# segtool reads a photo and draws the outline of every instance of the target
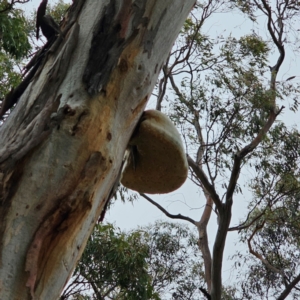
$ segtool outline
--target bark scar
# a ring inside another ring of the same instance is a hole
[[[138,26],[144,26],[145,21],[143,16],[145,11],[146,0],[142,5],[136,5],[136,3],[129,5],[131,1],[127,0],[122,2],[121,6],[118,11],[115,1],[110,1],[108,5],[104,8],[103,14],[98,23],[95,27],[92,38],[88,61],[83,74],[83,82],[86,86],[86,89],[91,96],[101,92],[105,92],[106,86],[109,81],[112,71],[118,63],[119,58],[124,49],[138,33]]]
[[[25,271],[29,273],[28,279],[26,285],[30,290],[31,298],[36,299],[35,290],[36,288],[46,264],[47,264],[53,248],[57,245],[64,234],[70,234],[69,230],[75,231],[76,227],[80,226],[81,222],[84,219],[85,213],[91,209],[91,190],[90,190],[93,185],[93,179],[97,176],[97,172],[101,172],[107,170],[107,161],[100,152],[93,152],[85,163],[78,180],[78,184],[73,193],[67,198],[56,200],[57,205],[49,215],[45,217],[45,221],[40,226],[37,230],[27,252],[25,267]],[[62,232],[61,236],[58,235]]]
[[[33,241],[27,253],[25,268],[25,272],[29,272],[29,276],[26,285],[30,290],[31,297],[35,300],[35,288],[37,280],[37,276],[39,269],[39,264],[41,251],[43,243],[47,236],[51,235],[51,232],[55,231],[55,228],[58,228],[61,223],[66,219],[66,215],[68,215],[70,211],[70,207],[68,212],[61,209],[56,210],[41,226],[36,233]]]

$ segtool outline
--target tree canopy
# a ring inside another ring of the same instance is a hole
[[[165,299],[171,297],[175,299],[202,299],[199,287],[204,287],[201,257],[200,253],[197,249],[197,239],[193,232],[186,226],[160,221],[156,221],[155,223],[140,227],[129,232],[124,232],[110,224],[96,226],[90,238],[84,253],[72,277],[63,294],[61,299],[70,299],[83,296],[93,299],[128,299]]]
[[[20,60],[26,57],[31,49],[29,38],[28,21],[25,19],[23,11],[20,9],[14,8],[14,4],[20,1],[13,1],[9,4],[7,0],[0,3],[0,99],[3,99],[5,95],[9,92],[12,87],[16,87],[21,81],[20,68]]]
[[[282,300],[288,294],[298,298],[297,285],[300,279],[297,248],[299,231],[298,213],[299,183],[299,145],[300,139],[299,129],[296,125],[291,127],[284,116],[298,112],[300,86],[297,73],[281,73],[292,49],[296,51],[290,55],[298,55],[299,40],[296,34],[297,30],[296,21],[299,16],[299,3],[294,1],[275,1],[271,2],[263,1],[209,1],[205,3],[198,2],[184,26],[162,70],[162,74],[154,92],[156,108],[169,114],[181,130],[185,142],[190,168],[190,179],[203,192],[199,200],[206,198],[206,206],[198,219],[193,219],[186,215],[169,213],[162,204],[146,195],[141,195],[157,207],[170,218],[185,220],[198,228],[201,250],[204,260],[207,289],[213,299],[219,299],[220,295],[222,257],[227,234],[234,231],[239,232],[240,240],[250,252],[237,253],[233,257],[235,267],[238,271],[238,283],[236,287],[241,298],[272,297]],[[214,15],[218,16],[223,13],[229,15],[234,14],[242,17],[242,22],[250,24],[250,31],[237,34],[233,31],[227,34],[222,27],[214,37],[206,33],[206,24],[211,25]],[[231,225],[232,206],[241,199],[248,202],[248,210],[242,213],[244,219],[236,226]],[[213,212],[217,215],[219,229],[211,251],[208,243],[207,226]]]

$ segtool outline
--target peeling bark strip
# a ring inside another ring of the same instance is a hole
[[[128,42],[136,36],[138,32],[138,26],[142,25],[142,27],[147,25],[143,16],[145,11],[146,1],[136,1],[132,4],[131,0],[122,1],[121,7],[118,9],[115,1],[110,1],[108,5],[104,8],[103,15],[100,19],[94,30],[88,61],[83,76],[83,81],[86,85],[88,93],[92,95],[105,90],[105,87],[109,80],[112,71],[118,63],[120,55]]]

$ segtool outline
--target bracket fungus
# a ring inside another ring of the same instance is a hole
[[[186,180],[188,172],[188,165],[185,152],[183,146],[180,135],[176,128],[169,118],[158,110],[149,110],[144,112],[138,125],[129,143],[129,148],[130,154],[127,159],[122,175],[121,182],[125,187],[142,193],[157,194],[168,193],[173,191],[180,187]]]

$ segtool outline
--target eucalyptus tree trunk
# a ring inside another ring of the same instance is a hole
[[[59,37],[47,52],[26,89],[22,94],[16,107],[0,129],[0,220],[1,224],[0,299],[14,300],[21,299],[57,299],[80,257],[91,232],[113,190],[119,174],[125,149],[132,133],[147,103],[161,67],[177,35],[195,0],[74,0],[62,26],[63,35]]]

